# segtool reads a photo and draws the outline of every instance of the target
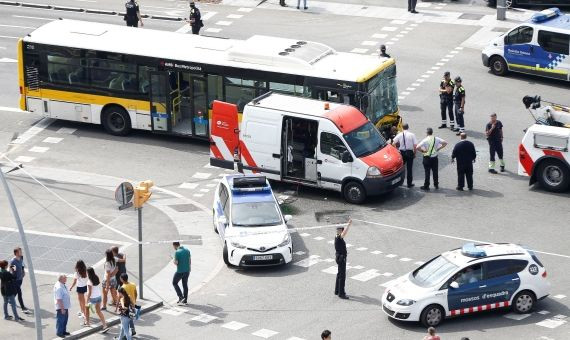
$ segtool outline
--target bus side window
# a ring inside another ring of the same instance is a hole
[[[223,78],[218,75],[207,75],[208,82],[207,80],[208,86],[208,104],[211,110],[213,103],[214,100],[223,100]]]
[[[152,71],[156,71],[156,67],[144,66],[139,66],[138,68],[139,86],[139,92],[143,94],[148,94],[149,92],[150,84],[149,77],[149,73]]]
[[[545,51],[560,54],[569,55],[570,41],[570,35],[561,33],[539,30],[538,35],[538,43]]]

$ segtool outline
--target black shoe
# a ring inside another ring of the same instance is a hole
[[[178,304],[183,303],[181,302],[185,299],[183,297],[179,297],[178,301],[177,302]]]
[[[460,136],[462,132],[458,131],[457,133],[456,131],[456,136]]]
[[[23,307],[25,308],[22,308],[22,312],[25,314],[31,314],[31,310],[27,308]]]
[[[473,187],[471,187],[467,189],[470,191],[473,191]]]
[[[461,187],[456,187],[456,190],[460,191],[464,191],[465,190]]]
[[[500,169],[501,172],[505,172],[505,167],[503,166],[501,166]]]
[[[334,294],[338,296],[340,294],[338,292],[334,292]]]
[[[69,332],[64,332],[65,337],[66,336],[71,335],[71,333]]]
[[[446,124],[443,124],[437,128],[440,129],[447,128],[447,125]]]
[[[415,10],[410,11],[411,13],[415,14],[419,13]]]
[[[57,337],[64,338],[65,338],[65,335],[61,334],[62,335],[57,335]]]
[[[420,189],[425,191],[429,191],[430,190],[429,186],[421,186]]]
[[[182,299],[181,303],[183,304],[187,304],[187,298],[183,298],[185,299]]]
[[[489,169],[489,171],[488,169],[489,173],[495,174],[499,173],[494,169]]]
[[[283,7],[288,7],[288,5],[284,3],[279,4]]]
[[[408,184],[407,187],[410,188],[414,187],[416,185],[412,183],[413,184]]]
[[[348,297],[345,293],[344,295],[339,295],[339,298],[344,299],[349,299],[349,295]]]
[[[440,188],[439,187],[438,185],[434,185],[434,187],[436,190]]]
[[[304,7],[304,10],[307,10],[308,8],[309,7]]]
[[[300,8],[298,5],[297,7],[298,11]]]

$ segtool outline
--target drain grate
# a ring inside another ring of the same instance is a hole
[[[458,19],[475,20],[479,20],[483,18],[485,16],[482,14],[465,13],[458,17],[460,18]]]

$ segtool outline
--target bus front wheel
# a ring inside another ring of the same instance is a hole
[[[128,114],[123,108],[116,106],[109,106],[103,111],[102,118],[102,123],[104,127],[107,132],[113,135],[120,136],[125,136],[130,132],[131,128],[131,123],[130,118]]]

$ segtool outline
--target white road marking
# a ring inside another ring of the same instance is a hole
[[[409,31],[404,30],[398,33],[402,34],[406,34],[410,32]]]
[[[208,323],[218,318],[219,317],[211,315],[204,313],[203,313],[191,319],[193,321],[195,321],[203,323]]]
[[[445,64],[446,63],[439,62],[435,64],[438,66],[444,66]]]
[[[542,311],[538,311],[537,313],[543,315],[551,314],[550,313],[550,312],[546,310],[540,310]]]
[[[313,239],[319,241],[321,240],[324,240],[324,237],[318,236]]]
[[[40,153],[43,153],[49,150],[49,147],[41,147],[35,146],[29,149],[30,152]]]
[[[293,265],[299,266],[305,268],[307,268],[320,262],[322,261],[317,257],[310,257],[293,263]]]
[[[52,21],[57,20],[52,18],[36,17],[28,16],[12,15],[12,17],[19,18],[31,19],[40,20]]]
[[[56,144],[62,141],[63,139],[64,138],[51,137],[47,137],[41,142],[46,143]]]
[[[433,74],[436,72],[433,70],[429,70],[425,72],[429,74]]]
[[[389,23],[399,25],[405,24],[408,22],[404,20],[400,20],[394,19],[396,20],[393,20]]]
[[[234,22],[230,21],[219,21],[215,23],[216,25],[223,26],[228,26],[232,24]]]
[[[404,36],[404,34],[397,34],[396,37],[399,38],[403,38]]]
[[[253,333],[251,333],[252,335],[266,339],[267,339],[275,335],[279,334],[279,332],[267,329],[261,329]]]
[[[191,190],[196,188],[200,184],[196,183],[192,183],[184,182],[182,184],[178,186],[178,188],[185,189],[189,189]]]
[[[205,185],[207,186],[206,187],[212,188],[217,186],[217,184],[213,183],[209,183]]]
[[[0,63],[15,63],[18,61],[15,59],[10,58],[2,57],[4,58],[0,58]],[[0,37],[2,37],[1,35]]]
[[[351,279],[354,279],[359,281],[364,282],[368,281],[381,275],[382,274],[378,273],[376,269],[371,269],[366,271],[365,271],[356,275],[352,276]]]
[[[323,262],[332,263],[330,262],[335,262],[335,259],[330,258],[326,258],[322,260]]]
[[[395,42],[400,40],[398,39],[400,38],[391,38],[390,40]]]
[[[383,39],[387,37],[389,35],[381,33],[377,33],[372,35],[372,38],[379,39]]]
[[[411,85],[417,87],[422,85],[418,83],[412,83]]]
[[[452,58],[456,55],[450,54],[449,54],[444,57],[446,58]]]
[[[374,41],[364,41],[360,44],[366,46],[374,46],[378,44],[378,42]]]
[[[419,82],[425,82],[425,79],[421,78],[420,78],[415,81]]]
[[[13,161],[18,162],[27,163],[32,161],[36,158],[35,157],[23,156],[19,156]]]
[[[438,66],[434,66],[430,68],[433,70],[438,70],[441,68]]]
[[[348,243],[346,245],[347,248],[353,247],[353,245]]]
[[[400,258],[400,261],[404,262],[408,262],[412,260],[412,259],[404,257],[405,258]]]
[[[560,294],[552,296],[557,299],[562,299],[566,298],[566,295]]]
[[[174,316],[178,316],[184,313],[185,311],[184,309],[174,308],[164,308],[159,312],[163,312],[162,313]]]
[[[116,244],[122,246],[128,246],[132,243],[127,242],[107,239],[103,239],[90,237],[86,237],[68,234],[64,235],[57,233],[44,232],[42,231],[26,230],[26,234],[31,234],[35,235],[48,236],[62,238],[78,240],[89,241],[93,241],[97,242],[104,243]],[[0,227],[0,231],[5,231],[17,233],[19,229],[3,227]]]
[[[339,272],[336,270],[338,270],[337,266],[331,266],[327,268],[322,270],[322,272],[329,274],[331,274],[335,275]]]
[[[427,74],[425,74],[420,77],[424,78],[428,78],[431,76]]]
[[[199,179],[208,179],[213,174],[209,173],[205,173],[197,172],[191,177]]]
[[[191,31],[191,25],[187,24],[184,24],[184,25],[175,31],[175,32],[183,34],[185,34]]]
[[[231,19],[239,19],[243,17],[243,15],[235,14],[230,14],[226,16],[226,18]]]
[[[392,32],[397,30],[397,27],[384,27],[380,30],[384,31],[388,31]]]
[[[402,91],[401,94],[404,95],[408,95],[411,93],[407,91]]]
[[[405,99],[407,97],[403,96],[398,96],[398,99],[401,100]]]
[[[15,28],[32,29],[36,29],[37,27],[20,26],[14,25],[8,25],[0,24],[0,27],[6,27]]]
[[[532,315],[530,314],[521,314],[513,313],[509,313],[505,315],[502,315],[506,318],[518,321],[522,320]]]
[[[243,328],[248,326],[247,324],[235,321],[231,321],[227,323],[221,326],[221,327],[235,331]]]
[[[394,258],[398,256],[399,255],[393,254],[387,254],[386,257],[389,258]]]
[[[450,52],[452,54],[457,54],[460,52],[455,50]]]
[[[287,339],[285,340],[305,340],[305,339],[297,337],[291,337]]]
[[[359,48],[355,48],[350,51],[352,53],[366,53],[368,50],[369,49]]]
[[[408,91],[413,91],[416,89],[413,87],[409,87],[405,89]]]
[[[389,41],[385,43],[387,44],[385,45],[392,45],[396,43],[393,41]]]
[[[358,248],[355,249],[359,251],[364,251],[368,249],[369,248],[363,247],[360,247]]]
[[[359,270],[364,269],[364,267],[360,265],[352,266],[348,266],[347,264],[347,269],[354,269]]]
[[[540,322],[536,323],[536,325],[552,329],[556,328],[566,323],[566,321],[564,320],[551,319],[547,319]]]
[[[200,192],[205,192],[203,193],[209,192],[209,189],[200,189]]]
[[[388,272],[384,272],[386,273],[382,273],[381,275],[386,277],[390,277],[394,275],[395,274]]]
[[[217,14],[218,13],[214,11],[210,11],[208,12],[207,12],[201,16],[201,20],[206,21],[207,21]]]
[[[392,284],[396,279],[392,280],[391,280],[381,284],[379,285],[386,288]]]
[[[418,261],[413,263],[416,265],[422,265],[426,263],[422,261]]]
[[[239,12],[244,12],[248,13],[252,11],[254,9],[252,8],[242,8],[244,7],[238,9]]]
[[[419,26],[418,25],[417,23],[413,23],[411,24],[410,25],[410,26],[415,27]]]
[[[447,62],[451,59],[443,58],[439,60],[443,62]]]
[[[294,252],[293,254],[297,255],[301,256],[299,255],[303,255],[306,253],[303,251],[296,251],[298,252]]]
[[[375,251],[371,251],[371,253],[377,255],[382,253],[382,251],[378,250],[373,250]]]
[[[204,31],[208,32],[213,33],[218,33],[223,29],[217,28],[208,28]]]
[[[443,9],[443,7],[441,6],[437,6],[433,8],[437,9]]]
[[[199,198],[205,196],[202,194],[193,194],[193,197],[195,197]]]
[[[462,50],[465,48],[463,47],[456,47],[455,50]]]
[[[56,131],[56,133],[61,134],[72,134],[78,129],[62,127]]]
[[[311,235],[308,233],[300,233],[302,234],[298,234],[302,237],[307,237]]]
[[[326,243],[333,244],[334,244],[334,240],[330,240]]]
[[[431,3],[417,3],[416,6],[418,8],[427,8],[431,6]]]

